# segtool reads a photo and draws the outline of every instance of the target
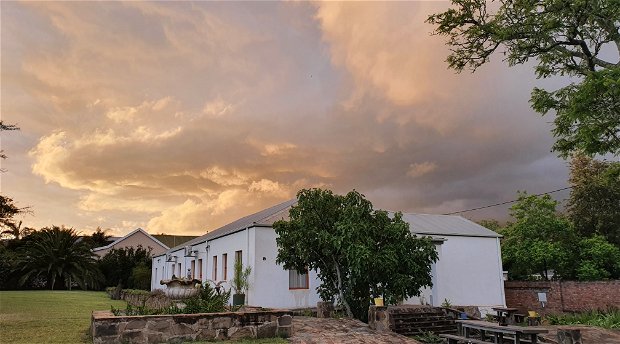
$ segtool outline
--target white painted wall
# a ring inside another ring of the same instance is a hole
[[[223,281],[222,256],[225,252],[228,256],[228,269],[227,280],[223,285],[229,290],[233,272],[235,252],[239,250],[243,251],[243,260],[244,266],[252,266],[252,272],[249,277],[250,287],[246,297],[246,303],[250,305],[277,308],[294,308],[315,307],[319,299],[315,289],[319,284],[315,272],[310,271],[309,282],[309,289],[301,290],[289,290],[289,272],[275,263],[277,254],[276,237],[275,231],[268,227],[253,227],[236,233],[192,246],[192,250],[198,250],[196,257],[184,257],[184,248],[170,253],[177,258],[177,265],[181,263],[182,271],[186,272],[191,266],[192,260],[203,259],[203,266],[202,281],[213,280],[213,256],[218,255],[218,274],[216,282]],[[166,287],[159,284],[161,280],[172,278],[172,262],[165,262],[167,256],[161,255],[153,258],[153,273],[151,289],[163,289]],[[175,267],[175,272],[178,276],[179,267]]]
[[[499,243],[499,238],[452,236],[445,236],[446,240],[442,246],[442,255],[437,264],[437,284],[439,288],[435,293],[433,297],[436,305],[440,305],[446,298],[454,305],[474,305],[480,307],[482,312],[486,310],[490,312],[492,307],[499,306],[505,306],[504,288],[502,275],[501,254]]]
[[[320,301],[316,288],[320,283],[315,272],[310,270],[309,277],[309,289],[305,289],[289,290],[289,271],[276,264],[277,251],[276,238],[276,233],[272,228],[264,227],[258,227],[256,230],[256,244],[255,269],[251,280],[253,295],[250,305],[279,308],[295,308],[316,307],[317,302]]]
[[[320,299],[315,288],[320,284],[316,272],[310,271],[308,290],[289,290],[289,273],[276,263],[277,249],[275,231],[269,227],[254,227],[236,233],[209,241],[207,250],[207,242],[196,245],[192,248],[199,252],[197,257],[184,257],[184,250],[180,249],[172,253],[180,263],[184,272],[191,266],[191,261],[199,257],[203,258],[203,267],[202,280],[212,279],[213,263],[213,256],[218,255],[218,281],[222,281],[222,253],[228,253],[228,281],[232,278],[235,251],[242,250],[244,266],[251,266],[250,285],[246,301],[248,305],[278,308],[295,308],[314,307]],[[438,306],[447,298],[453,305],[473,305],[481,307],[482,313],[494,306],[505,305],[499,242],[497,238],[450,236],[441,236],[447,240],[437,246],[440,260],[433,266],[433,288],[423,289],[421,297],[414,297],[404,302],[410,304],[419,304],[421,298],[430,304]],[[162,289],[166,287],[159,284],[160,279],[169,279],[172,274],[171,263],[165,262],[165,255],[153,257],[153,268],[152,289]],[[226,288],[230,287],[230,283],[225,283]]]
[[[405,304],[422,305],[424,304],[437,306],[440,302],[438,304],[436,295],[438,295],[441,286],[439,285],[438,280],[438,263],[442,258],[442,247],[443,245],[439,242],[435,242],[435,248],[438,254],[438,261],[431,266],[432,283],[432,287],[424,287],[420,292],[420,296],[412,297],[402,302]]]

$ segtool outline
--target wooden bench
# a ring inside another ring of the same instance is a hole
[[[465,343],[470,344],[489,344],[489,342],[484,341],[473,338],[469,338],[455,335],[445,334],[440,334],[439,337],[448,339],[448,343],[451,344]]]
[[[538,340],[537,335],[542,333],[546,333],[549,331],[543,328],[533,327],[510,326],[510,325],[503,326],[496,324],[482,321],[464,320],[456,320],[458,326],[459,334],[470,341],[470,333],[475,330],[480,332],[480,339],[484,342],[487,338],[491,340],[495,343],[503,343],[504,339],[509,340],[516,344],[526,343],[537,344]]]

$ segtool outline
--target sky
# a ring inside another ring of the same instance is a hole
[[[1,146],[9,158],[2,161],[1,192],[33,212],[20,218],[27,227],[66,225],[87,234],[99,226],[118,236],[140,227],[152,233],[199,235],[243,216],[295,197],[301,188],[322,187],[342,194],[356,188],[378,208],[396,211],[441,214],[513,200],[518,190],[539,193],[567,187],[567,163],[552,152],[551,115],[541,117],[528,106],[532,87],[558,88],[556,80],[536,80],[531,65],[508,67],[498,54],[475,73],[450,71],[445,60],[449,52],[442,37],[432,35],[433,27],[425,22],[428,15],[448,9],[448,2],[324,2],[1,2],[1,120],[18,125],[21,131],[1,133]],[[472,219],[508,217],[506,206],[462,214]],[[556,193],[561,200],[567,193]]]

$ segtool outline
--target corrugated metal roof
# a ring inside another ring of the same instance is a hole
[[[153,237],[157,239],[164,244],[169,247],[174,247],[182,244],[188,241],[198,237],[199,236],[182,236],[174,235],[158,234],[156,235],[152,235]]]
[[[415,214],[403,213],[403,220],[410,224],[410,230],[417,234],[426,234],[445,235],[460,236],[483,237],[501,237],[501,235],[482,226],[461,216],[447,215]]]
[[[209,232],[204,235],[188,241],[169,250],[168,252],[178,250],[178,249],[189,245],[193,245],[227,235],[246,228],[257,225],[270,226],[276,221],[282,219],[288,219],[288,210],[298,200],[294,199],[279,204],[242,218]]]
[[[500,237],[502,236],[488,229],[462,217],[449,215],[411,214],[403,213],[403,220],[407,221],[410,225],[410,230],[417,234],[447,235],[481,237]],[[188,241],[169,250],[168,252],[175,251],[189,245],[194,245],[221,237],[252,226],[271,226],[276,220],[288,220],[290,207],[296,203],[297,199],[292,199],[261,211],[247,216],[205,234],[192,240]]]

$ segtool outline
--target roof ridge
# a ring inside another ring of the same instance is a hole
[[[284,211],[294,204],[298,200],[294,199],[289,200],[281,203],[271,207],[272,208],[287,204],[283,208],[276,211],[270,214],[265,216],[257,221],[253,222],[259,224],[261,220],[262,221],[268,218],[278,214]],[[265,211],[271,208],[266,208],[268,209],[262,210]]]

